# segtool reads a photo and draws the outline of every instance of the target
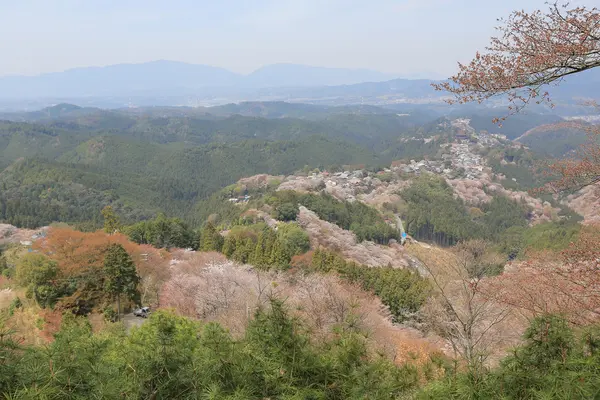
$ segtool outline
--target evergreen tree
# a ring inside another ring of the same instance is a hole
[[[220,234],[216,229],[212,223],[208,222],[203,229],[201,235],[201,242],[200,249],[203,251],[221,251],[224,243],[223,237]]]
[[[139,296],[137,289],[140,279],[137,273],[136,268],[130,256],[121,244],[112,244],[107,249],[105,257],[104,266],[105,290],[109,293],[116,297],[117,303],[117,313],[119,316],[121,311],[120,304],[120,300],[121,294],[125,294],[129,300],[138,300]]]
[[[270,263],[271,264],[280,268],[286,268],[289,266],[289,262],[291,258],[287,252],[285,247],[279,240],[275,239],[274,243],[271,250]]]
[[[232,257],[235,251],[236,247],[236,238],[231,235],[229,235],[225,237],[224,242],[222,249],[223,254],[227,257],[230,258]]]
[[[266,266],[268,263],[268,259],[265,255],[265,236],[264,232],[261,232],[258,237],[254,252],[252,259],[252,263],[257,266],[262,267]]]
[[[325,272],[325,262],[324,257],[325,255],[319,246],[313,253],[311,262],[311,266],[314,270],[318,271],[322,271]]]
[[[251,238],[247,238],[244,243],[243,252],[243,262],[245,263],[249,263],[251,262],[251,258],[254,252],[256,246],[254,242]]]
[[[102,209],[102,215],[104,219],[104,228],[105,232],[109,234],[113,234],[119,230],[121,225],[119,218],[116,214],[112,206],[107,206]]]

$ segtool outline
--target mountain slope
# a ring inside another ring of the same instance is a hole
[[[69,222],[88,222],[97,227],[103,221],[99,211],[105,206],[110,204],[117,209],[124,220],[132,222],[155,214],[159,209],[147,206],[151,202],[143,201],[153,194],[125,174],[116,174],[109,177],[105,172],[79,165],[72,166],[40,160],[33,159],[17,161],[0,173],[0,219],[14,225],[31,228],[46,225],[56,221]],[[126,197],[133,192],[139,199]]]
[[[364,148],[316,136],[312,136],[299,140],[278,141],[270,142],[258,140],[250,140],[231,143],[216,143],[200,146],[185,148],[175,145],[159,145],[112,136],[95,138],[78,146],[76,150],[66,154],[60,158],[60,162],[82,164],[101,168],[112,174],[121,171],[137,174],[142,185],[151,188],[162,196],[161,205],[169,208],[169,201],[194,201],[210,194],[222,187],[235,182],[241,177],[256,173],[289,174],[307,165],[316,166],[325,166],[335,164],[373,163],[376,157]]]
[[[62,72],[44,74],[32,77],[17,76],[0,78],[0,90],[4,97],[50,97],[73,96],[95,96],[127,94],[138,92],[150,92],[160,90],[171,90],[177,88],[187,89],[211,86],[228,86],[236,82],[238,75],[221,68],[168,61],[155,61],[141,64],[121,64],[104,67],[90,67],[73,69]]]
[[[115,204],[130,221],[161,210],[172,215],[186,217],[192,212],[194,203],[246,175],[264,172],[275,174],[289,174],[307,165],[322,168],[334,164],[352,164],[375,163],[378,157],[367,149],[345,142],[312,135],[301,136],[294,140],[269,141],[239,139],[229,143],[208,143],[201,146],[193,146],[182,141],[164,144],[154,142],[121,132],[117,135],[108,135],[93,131],[70,132],[57,131],[48,126],[17,123],[6,123],[9,129],[0,138],[0,160],[6,168],[0,177],[0,218],[16,225],[32,227],[57,220],[71,222],[98,221],[98,210],[108,204]]]
[[[541,125],[527,131],[515,140],[530,148],[533,151],[540,154],[558,158],[566,156],[576,150],[587,141],[588,137],[580,122],[571,122],[567,121],[562,123]]]
[[[328,68],[289,64],[276,64],[263,67],[247,75],[240,75],[222,68],[171,61],[155,61],[141,64],[121,64],[104,67],[79,68],[66,71],[35,76],[16,76],[0,77],[0,108],[12,110],[38,108],[59,103],[74,102],[91,107],[95,106],[116,108],[130,106],[216,105],[242,101],[290,101],[334,105],[361,104],[394,105],[401,104],[419,104],[442,105],[446,93],[435,91],[430,84],[436,81],[424,79],[396,79],[392,76],[373,71],[339,68]],[[559,86],[547,88],[562,115],[566,116],[589,112],[589,107],[581,107],[582,100],[596,99],[600,83],[599,72],[593,70],[565,79]],[[500,110],[500,117],[506,110],[505,99],[500,98],[487,104],[496,111]],[[531,105],[530,110],[542,113],[549,112],[547,105]],[[446,112],[453,110],[445,105]]]
[[[43,157],[52,159],[75,147],[80,143],[88,139],[92,136],[92,132],[80,131],[73,131],[57,127],[37,124],[17,123],[4,121],[0,121],[0,167],[5,167],[14,161],[22,157]]]
[[[492,133],[505,135],[509,139],[514,139],[522,135],[529,130],[544,124],[552,124],[562,122],[562,118],[556,115],[541,114],[533,112],[512,115],[500,124],[492,122],[494,118],[501,117],[507,113],[507,110],[489,109],[482,109],[475,112],[466,112],[458,111],[452,114],[451,117],[462,117],[470,119],[470,125],[477,131],[485,130]]]
[[[420,124],[434,118],[425,112],[398,115],[388,110],[370,106],[325,107],[300,104],[270,102],[233,104],[219,107],[198,109],[190,108],[154,108],[130,110],[103,110],[91,108],[79,108],[69,112],[59,112],[59,117],[46,117],[52,113],[47,108],[38,112],[13,114],[13,118],[18,120],[28,118],[43,124],[38,129],[67,132],[75,137],[68,143],[75,143],[73,147],[81,142],[80,137],[101,134],[115,135],[158,143],[184,143],[188,145],[199,145],[215,142],[232,142],[251,139],[276,140],[301,140],[312,135],[320,135],[335,140],[344,140],[377,151],[387,149],[390,143],[414,131]],[[207,114],[211,111],[218,115]]]

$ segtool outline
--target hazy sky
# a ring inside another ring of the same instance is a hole
[[[121,63],[133,63],[164,59],[224,67],[237,72],[246,73],[267,64],[283,62],[335,67],[368,68],[397,74],[428,73],[447,75],[454,71],[457,60],[467,61],[476,51],[486,45],[498,17],[507,16],[511,10],[524,8],[528,10],[545,7],[543,0],[200,0],[0,0],[0,75],[17,74],[29,75],[85,66],[100,66]],[[600,0],[576,1],[591,6],[597,6]]]

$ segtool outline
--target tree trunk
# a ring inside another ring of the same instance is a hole
[[[121,311],[120,306],[120,294],[117,294],[117,320],[120,320],[120,315]]]

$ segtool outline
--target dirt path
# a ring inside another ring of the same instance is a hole
[[[122,317],[122,321],[128,331],[132,328],[135,327],[139,327],[148,319],[134,316],[133,313],[128,313],[130,314],[126,314]]]

